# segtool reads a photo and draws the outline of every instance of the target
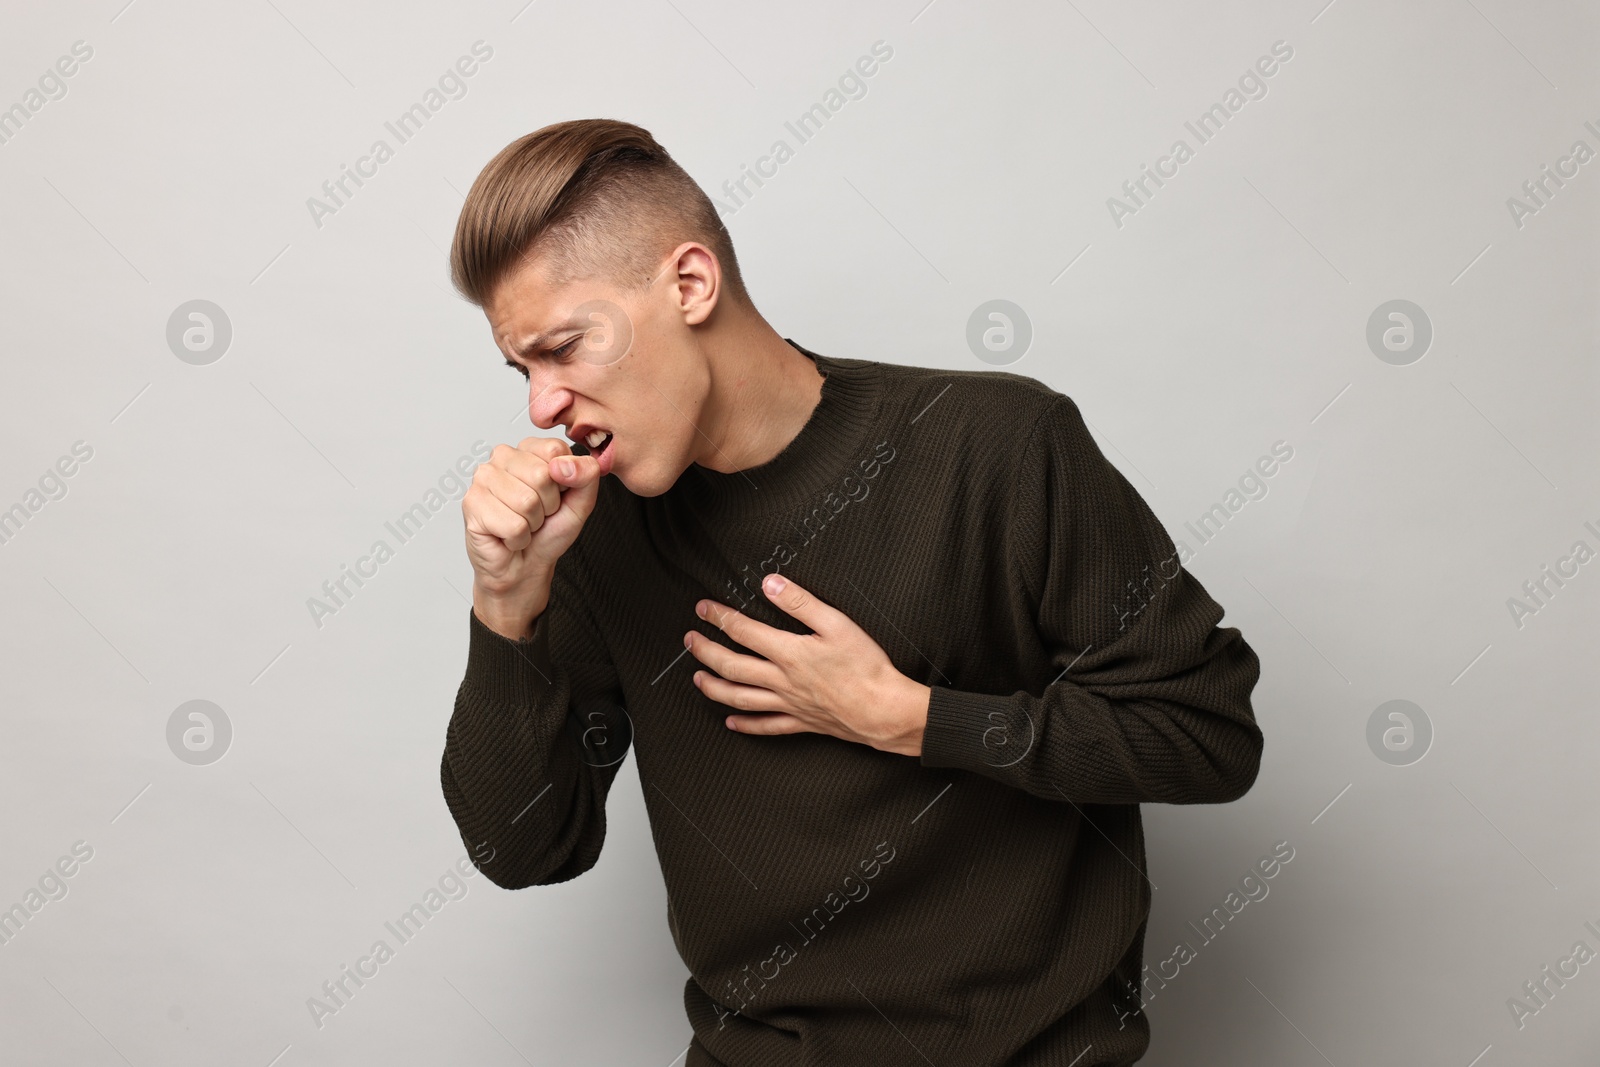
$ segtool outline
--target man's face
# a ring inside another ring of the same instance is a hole
[[[696,427],[709,390],[709,370],[695,348],[679,302],[678,281],[671,259],[646,290],[625,297],[603,278],[580,279],[558,287],[550,282],[540,257],[529,257],[497,287],[485,308],[496,342],[507,359],[529,376],[529,419],[542,430],[562,426],[575,442],[586,444],[590,430],[613,435],[597,458],[636,495],[650,497],[666,492],[693,461],[702,439]]]

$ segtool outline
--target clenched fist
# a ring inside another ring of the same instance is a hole
[[[512,640],[523,638],[547,605],[556,560],[573,544],[595,507],[602,470],[595,457],[574,455],[566,442],[556,438],[528,437],[515,446],[497,444],[488,461],[478,467],[462,502],[468,555],[474,570],[474,610],[484,625]]]

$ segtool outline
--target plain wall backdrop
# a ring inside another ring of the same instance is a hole
[[[646,126],[721,201],[757,306],[783,335],[830,356],[1030,375],[1075,398],[1102,448],[1191,554],[1187,563],[1263,660],[1254,706],[1267,741],[1258,783],[1230,806],[1144,807],[1154,899],[1145,958],[1175,978],[1150,986],[1151,1064],[1578,1065],[1600,1043],[1600,969],[1574,946],[1600,952],[1594,641],[1600,578],[1595,416],[1600,10],[1576,0],[976,3],[966,0],[772,7],[707,0],[316,5],[303,0],[100,0],[86,5],[10,4],[1,18],[0,486],[3,623],[0,908],[23,908],[0,951],[0,1058],[15,1064],[670,1064],[688,1042],[682,983],[633,759],[616,782],[600,864],[575,882],[514,892],[450,873],[466,853],[439,790],[438,760],[466,652],[470,587],[458,499],[429,497],[487,446],[530,435],[523,380],[502,365],[482,315],[450,290],[445,257],[464,190],[505,143],[555,120],[613,116]],[[1196,928],[1279,841],[1295,856],[1209,943]],[[993,299],[1021,308],[1032,340],[999,353],[969,344],[969,319]],[[307,1002],[384,939],[395,951],[335,1013],[315,1020]],[[433,889],[437,912],[403,945],[385,927]],[[307,603],[358,564],[370,576],[330,614]],[[403,543],[387,527],[419,502],[428,517]],[[1190,528],[1216,504],[1228,518],[1203,545]],[[826,118],[804,142],[789,126],[819,103]],[[426,117],[402,140],[388,126],[419,102]],[[1277,445],[1293,454],[1258,482],[1248,474]],[[323,191],[350,167],[367,173],[335,202]],[[380,565],[358,563],[380,539],[393,551]]]

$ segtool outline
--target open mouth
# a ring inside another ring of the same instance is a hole
[[[602,474],[609,473],[612,460],[610,451],[614,438],[614,433],[608,430],[594,429],[584,434],[581,439],[574,440],[573,445],[575,454],[591,456],[599,461]]]

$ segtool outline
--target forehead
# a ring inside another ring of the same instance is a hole
[[[547,256],[529,252],[509,265],[489,293],[484,308],[502,318],[519,308],[549,300],[557,288]]]
[[[484,307],[497,343],[507,352],[518,352],[531,347],[543,347],[556,332],[569,327],[572,309],[582,300],[580,293],[587,285],[577,282],[558,285],[553,282],[542,258],[527,257],[498,283]]]

